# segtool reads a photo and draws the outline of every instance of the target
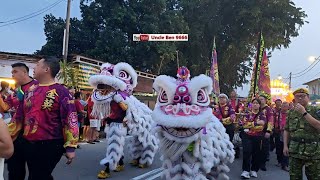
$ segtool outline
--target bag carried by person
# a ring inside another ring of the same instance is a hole
[[[90,119],[90,127],[93,127],[97,128],[98,126],[98,119]]]

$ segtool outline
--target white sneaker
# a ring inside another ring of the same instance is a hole
[[[250,179],[250,175],[248,171],[243,171],[241,175],[242,178],[246,179]]]
[[[257,178],[258,176],[256,171],[251,171],[250,173],[251,177]]]

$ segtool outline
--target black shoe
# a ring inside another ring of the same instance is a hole
[[[282,166],[282,168],[281,169],[287,172],[289,172],[289,168],[286,166]]]
[[[240,157],[240,153],[236,151],[235,155],[235,159],[239,159]]]
[[[238,148],[235,148],[235,158],[238,159],[240,158],[240,148],[236,147]]]
[[[264,171],[268,171],[267,170],[265,166],[263,166],[259,168],[261,169],[260,170]]]
[[[97,140],[92,141],[95,142],[99,143],[101,141]]]

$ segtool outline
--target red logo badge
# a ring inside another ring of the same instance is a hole
[[[142,35],[141,33],[140,37],[140,41],[149,41],[149,35]]]

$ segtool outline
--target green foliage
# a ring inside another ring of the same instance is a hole
[[[310,96],[310,100],[313,101],[320,100],[320,95],[311,94]]]
[[[175,75],[177,67],[176,56],[176,51],[179,51],[179,63],[186,66],[190,69],[193,76],[206,72],[210,67],[210,63],[213,37],[216,36],[221,92],[229,92],[232,88],[241,87],[243,83],[247,83],[253,63],[258,36],[258,32],[263,31],[267,48],[271,50],[282,48],[288,48],[292,38],[299,35],[298,30],[305,23],[304,19],[306,15],[302,9],[298,7],[290,0],[180,0],[81,0],[80,6],[82,14],[82,19],[71,18],[69,54],[80,54],[111,63],[123,61],[130,63],[135,69],[156,74],[164,74]],[[64,20],[47,14],[44,19],[47,42],[37,54],[56,55],[61,55],[64,24]],[[132,42],[132,35],[140,33],[170,33],[174,34],[183,33],[189,34],[189,42]]]
[[[60,71],[57,76],[57,80],[58,79],[63,82],[63,84],[67,86],[68,87],[75,87],[77,90],[77,87],[79,79],[78,80],[79,74],[79,69],[74,67],[73,66],[71,63],[63,62],[65,61],[60,61]]]

